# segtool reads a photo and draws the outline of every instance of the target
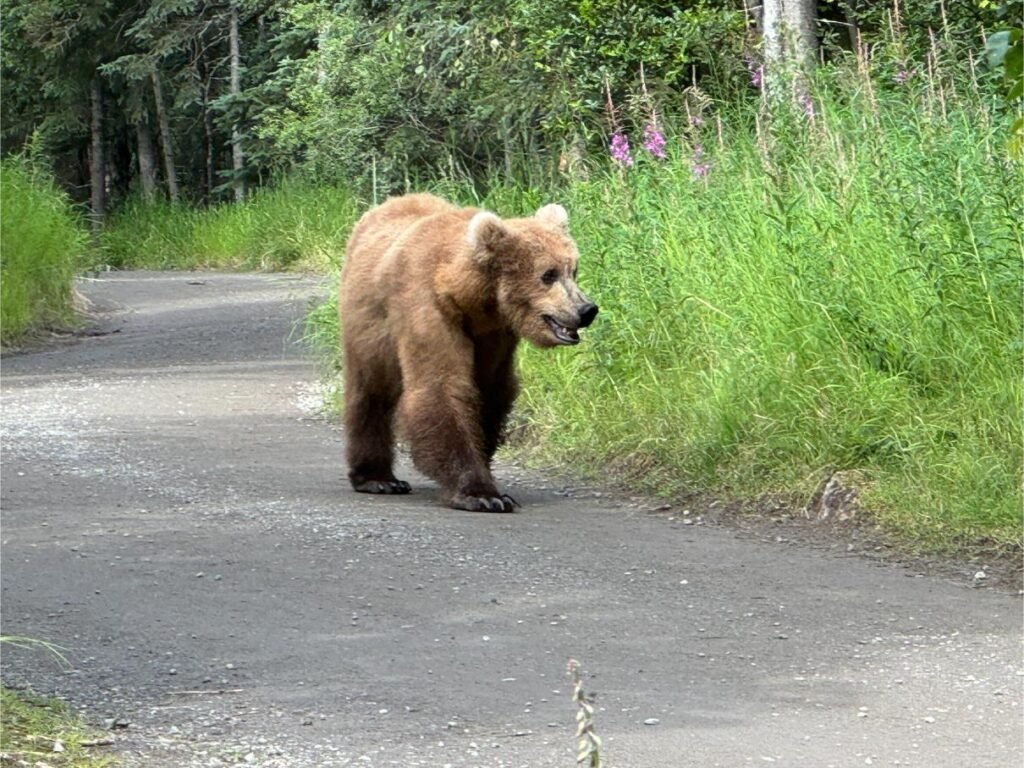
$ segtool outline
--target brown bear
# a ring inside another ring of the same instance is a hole
[[[569,234],[566,210],[558,205],[545,205],[531,218],[504,219],[481,209],[460,209],[433,195],[413,194],[391,199],[365,214],[357,223],[348,242],[341,280],[339,307],[343,331],[345,417],[350,482],[357,492],[407,494],[411,486],[393,475],[395,412],[417,468],[442,486],[445,501],[454,508],[490,512],[512,512],[517,502],[496,489],[490,466],[518,388],[513,357],[520,337],[542,348],[579,343],[579,329],[590,325],[599,309],[576,286],[578,251]]]

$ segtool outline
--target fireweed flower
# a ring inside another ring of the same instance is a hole
[[[813,100],[810,95],[805,92],[799,96],[799,103],[805,115],[812,120],[815,116],[815,109]]]
[[[763,66],[752,57],[746,57],[746,62],[752,85],[759,89],[762,87],[763,79]]]
[[[610,144],[610,153],[615,161],[624,167],[632,167],[634,163],[630,150],[628,139],[624,134],[617,133],[612,136]]]
[[[666,142],[663,136],[653,124],[648,124],[644,129],[643,135],[644,141],[644,147],[650,154],[659,159],[666,159],[665,146]]]
[[[706,180],[709,174],[711,168],[710,163],[705,161],[703,157],[703,150],[701,145],[697,143],[694,147],[691,159],[691,169],[694,179],[699,180]]]

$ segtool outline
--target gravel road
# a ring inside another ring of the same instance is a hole
[[[574,766],[574,709],[564,668],[571,657],[583,662],[587,689],[596,693],[595,724],[609,768],[899,766],[997,768],[1020,765],[1022,752],[1021,598],[969,578],[938,578],[849,555],[700,524],[681,510],[661,514],[509,466],[498,467],[499,482],[524,505],[515,515],[487,515],[440,508],[433,485],[404,466],[415,492],[406,498],[356,495],[345,482],[342,431],[319,412],[318,374],[296,340],[295,324],[323,287],[312,279],[283,275],[113,273],[79,285],[95,308],[97,333],[3,359],[2,388],[2,633],[45,639],[64,647],[72,666],[64,669],[45,653],[3,647],[3,681],[61,695],[109,732],[127,766],[460,766],[544,768]]]

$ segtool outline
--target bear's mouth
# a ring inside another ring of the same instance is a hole
[[[574,345],[579,343],[580,339],[577,328],[571,328],[561,323],[553,317],[549,315],[543,315],[543,318],[557,341],[561,344],[570,345]]]

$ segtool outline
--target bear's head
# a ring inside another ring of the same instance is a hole
[[[576,282],[579,254],[568,230],[568,216],[563,206],[552,204],[541,208],[530,218],[504,220],[486,210],[475,214],[468,224],[467,237],[475,262],[486,274],[494,287],[499,310],[515,334],[540,347],[577,344],[580,340],[578,330],[592,324],[599,308],[581,291]]]

